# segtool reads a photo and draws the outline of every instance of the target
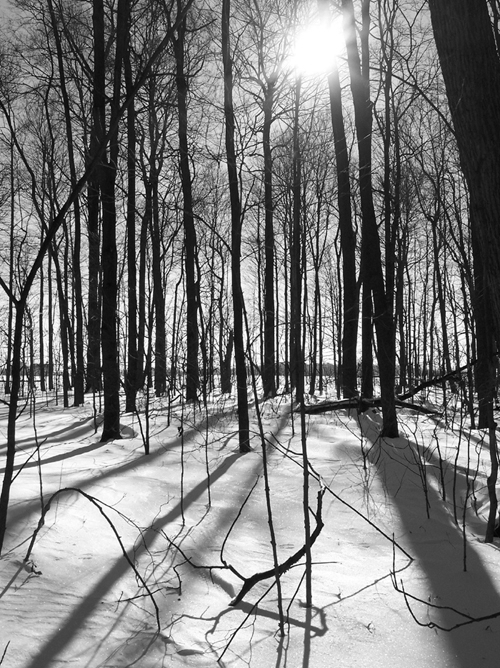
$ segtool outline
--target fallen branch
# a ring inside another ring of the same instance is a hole
[[[417,625],[423,627],[431,629],[436,629],[447,632],[450,632],[467,625],[482,622],[500,617],[500,612],[496,612],[491,614],[478,617],[471,616],[453,607],[444,605],[438,605],[422,599],[406,592],[402,578],[399,586],[396,579],[395,556],[395,551],[393,547],[393,570],[390,572],[392,584],[396,592],[402,594],[409,613]],[[452,612],[464,620],[447,627],[433,621],[423,622],[418,619],[410,604],[410,600],[420,603],[425,606],[440,611],[448,611]]]
[[[426,388],[441,384],[446,381],[451,380],[459,380],[462,372],[473,366],[477,363],[476,358],[469,363],[462,366],[441,376],[436,376],[428,380],[423,382],[408,392],[397,397],[403,401],[410,398]]]
[[[306,547],[304,544],[301,548],[276,568],[272,568],[260,573],[256,573],[250,577],[244,579],[244,583],[242,588],[235,598],[229,603],[230,607],[238,604],[251,589],[260,581],[273,577],[280,577],[285,573],[305,555],[306,551]],[[312,546],[318,537],[324,525],[322,519],[322,500],[326,489],[322,487],[318,492],[317,499],[316,526],[310,537],[310,545]]]
[[[357,398],[334,401],[326,401],[315,404],[309,404],[304,407],[306,414],[317,414],[335,410],[339,410],[352,408],[357,410],[360,413],[364,413],[370,408],[380,407],[383,403],[380,397],[368,399],[366,398]],[[405,401],[400,398],[395,401],[397,407],[410,409],[421,413],[438,416],[443,414],[439,412],[410,402]]]

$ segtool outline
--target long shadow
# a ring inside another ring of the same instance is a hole
[[[118,580],[126,574],[130,567],[125,558],[120,557],[92,588],[87,595],[75,608],[66,620],[46,643],[27,668],[37,668],[50,665],[51,661],[68,645],[80,628],[85,618],[89,617],[109,590],[115,585]],[[204,479],[185,495],[184,499],[178,501],[170,511],[158,519],[148,528],[143,533],[143,540],[132,550],[127,554],[132,562],[139,558],[141,554],[151,549],[155,542],[159,538],[162,527],[178,519],[182,512],[182,507],[186,508],[195,502],[202,494],[206,493],[207,479]],[[211,475],[211,482],[214,483],[226,474],[234,464],[242,455],[236,453],[228,456]]]
[[[377,428],[368,416],[360,416],[360,424],[363,434],[371,443],[368,456],[376,468],[386,490],[391,497],[398,512],[406,538],[410,544],[410,551],[427,578],[429,593],[424,600],[443,606],[448,606],[475,617],[500,612],[500,598],[495,585],[473,545],[467,540],[465,553],[467,570],[464,574],[464,537],[460,527],[456,525],[452,512],[443,501],[436,484],[426,484],[427,502],[421,489],[423,469],[415,475],[408,472],[421,461],[422,446],[408,439],[379,439]],[[489,621],[490,632],[484,631],[485,624],[481,625],[473,624],[444,634],[454,661],[454,668],[470,668],[473,647],[477,657],[477,665],[498,665],[498,638],[490,629],[499,630],[497,621]],[[428,608],[425,604],[413,603],[417,617],[424,625],[432,619],[447,629],[461,622],[465,619],[450,610]],[[466,496],[467,482],[463,473],[449,471],[445,482],[450,500],[455,484],[455,494]],[[425,453],[425,459],[431,466],[440,467],[440,462],[429,447]],[[426,519],[427,508],[431,518]],[[483,664],[482,660],[495,661]]]
[[[85,598],[71,613],[66,620],[47,642],[27,668],[37,668],[47,665],[68,645],[84,621],[99,605],[105,595],[130,568],[126,560],[120,556],[95,585]],[[162,528],[178,519],[187,508],[206,492],[208,479],[204,479],[188,492],[164,515],[158,518],[143,532],[140,543],[128,553],[132,562],[136,561],[144,552],[149,552],[161,533]],[[209,475],[211,486],[228,473],[232,466],[243,456],[238,453],[234,453],[227,456],[223,462]],[[118,470],[121,474],[132,467],[137,467],[138,461],[136,460],[123,466],[106,473],[98,479],[112,475],[116,476]],[[142,458],[142,463],[146,464],[150,462],[152,456],[157,457],[165,454],[165,449],[160,449],[156,454]],[[190,434],[184,433],[184,441],[193,439],[199,433],[199,429],[193,428]],[[219,523],[228,523],[230,513],[222,513],[219,519]],[[220,414],[208,418],[210,425],[220,419]],[[287,416],[283,416],[279,423],[278,431],[284,426]],[[243,483],[237,491],[238,496],[243,495],[245,486]],[[262,463],[260,457],[256,462],[256,468],[261,467]],[[96,478],[84,482],[94,485]],[[180,444],[180,439],[175,439],[174,443]]]
[[[38,441],[41,442],[49,438],[51,442],[57,443],[57,442],[61,443],[67,440],[64,436],[69,435],[72,441],[88,435],[90,430],[89,428],[91,424],[93,433],[95,430],[93,426],[95,422],[94,415],[74,423],[70,424],[56,431],[52,431],[49,435],[42,433],[41,428],[39,431]],[[25,446],[36,447],[36,440],[34,435],[23,439],[16,440],[16,448],[21,451]],[[4,449],[7,447],[5,442],[0,448],[0,449]],[[100,419],[99,424],[103,421]]]
[[[35,451],[29,456],[28,460],[14,465],[14,471],[25,469],[36,468],[39,466],[43,467],[49,464],[72,459],[82,454],[97,450],[107,446],[107,443],[99,441],[77,448],[73,448],[67,452],[49,457],[45,457],[45,450],[40,460],[34,458]],[[124,436],[136,437],[135,432],[126,426],[121,430]],[[78,437],[85,435],[88,430],[83,431],[77,428],[75,436],[73,440],[77,440]],[[52,442],[46,447],[50,448],[57,447],[57,444]],[[61,439],[59,443],[67,442],[68,439]],[[4,473],[6,469],[2,468],[0,473]],[[33,442],[32,447],[36,447]]]
[[[79,481],[72,482],[72,486],[85,489],[111,477],[119,476],[135,469],[140,466],[144,466],[155,460],[164,456],[166,451],[182,447],[182,444],[186,445],[195,440],[199,435],[201,430],[206,429],[208,420],[208,427],[216,424],[220,419],[227,414],[224,412],[219,412],[201,420],[188,430],[184,431],[183,435],[169,441],[164,445],[148,455],[144,455],[142,451],[137,458],[130,459],[118,466],[103,470],[102,468],[98,473],[91,476],[87,476]],[[39,499],[33,499],[16,506],[10,506],[8,517],[8,527],[9,533],[13,533],[13,528],[16,524],[32,514],[39,511]],[[99,446],[106,444],[99,444]]]
[[[71,451],[50,457],[43,457],[39,463],[38,458],[34,459],[31,455],[29,459],[14,465],[14,471],[46,466],[48,464],[59,462],[74,458],[80,455],[100,449],[104,446],[106,446],[106,443],[102,443],[98,441],[89,445],[71,449]],[[0,468],[0,474],[5,473],[5,468]],[[19,460],[19,452],[17,457]]]

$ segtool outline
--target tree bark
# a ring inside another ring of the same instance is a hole
[[[196,401],[200,385],[199,376],[199,336],[198,319],[199,297],[199,283],[196,279],[196,267],[197,237],[194,222],[192,186],[188,140],[188,111],[187,107],[188,81],[185,71],[185,59],[184,54],[185,46],[186,16],[184,15],[177,32],[177,37],[174,41],[174,49],[176,61],[176,73],[178,116],[178,126],[180,170],[183,198],[184,250],[186,293],[186,402]],[[177,0],[178,14],[181,15],[181,1]]]
[[[98,171],[102,201],[102,248],[101,255],[102,277],[102,303],[101,336],[104,394],[104,407],[102,441],[121,438],[120,429],[120,377],[117,330],[117,310],[118,302],[116,229],[117,221],[115,189],[118,155],[118,131],[117,126],[110,139],[109,160],[103,155]],[[112,125],[119,113],[123,56],[125,35],[128,28],[128,18],[129,0],[119,0],[117,10],[117,37],[114,68],[113,89],[110,124]],[[104,17],[102,0],[94,0],[95,15],[94,30],[104,39]],[[95,67],[104,67],[104,50],[96,54]]]
[[[343,308],[341,378],[343,396],[347,398],[357,396],[357,338],[359,315],[359,292],[356,280],[356,241],[352,223],[351,191],[349,173],[349,154],[345,131],[342,104],[342,94],[338,69],[335,61],[328,78],[330,111],[334,141],[337,175],[337,197],[339,216],[340,242],[342,255]],[[317,0],[325,20],[329,19],[327,2],[323,0]]]
[[[235,123],[233,101],[233,82],[232,59],[230,49],[230,0],[223,0],[222,7],[222,50],[224,74],[224,95],[225,135],[228,176],[231,208],[231,270],[233,301],[233,326],[237,389],[240,452],[250,452],[247,378],[243,330],[243,315],[244,305],[241,281],[241,238],[242,216],[235,148]]]
[[[273,119],[273,106],[276,75],[270,77],[265,86],[263,108],[264,113],[263,132],[264,181],[265,226],[264,239],[265,256],[264,271],[264,363],[262,371],[264,397],[268,398],[276,395],[275,341],[275,310],[274,289],[275,253],[274,224],[273,183],[273,166],[271,144],[271,127]]]
[[[498,158],[500,154],[500,63],[486,0],[429,0],[432,25],[463,170],[469,188],[472,220],[481,256],[474,259],[483,264],[485,287],[489,298],[496,341],[500,338],[500,228],[498,224],[500,218],[500,162]]]
[[[292,184],[293,198],[293,210],[290,245],[290,372],[292,391],[295,391],[295,401],[302,406],[304,395],[304,366],[302,342],[302,230],[301,222],[302,170],[299,125],[299,120],[301,85],[301,80],[299,76],[295,84],[294,118],[293,131],[293,180]]]
[[[362,8],[363,18],[362,41],[362,68],[357,47],[353,4],[351,0],[342,0],[348,62],[358,144],[362,223],[362,272],[364,277],[369,276],[373,298],[375,329],[377,338],[378,356],[383,418],[382,435],[390,437],[398,437],[398,427],[395,402],[395,355],[393,315],[389,307],[385,289],[379,236],[373,200],[372,173],[372,106],[370,95],[367,40],[368,40],[369,0],[363,0]]]
[[[137,151],[136,118],[135,103],[133,99],[127,110],[127,217],[127,262],[128,334],[127,366],[125,380],[126,412],[133,413],[136,408],[136,397],[139,386],[139,373],[137,319],[137,274],[136,241],[136,169]],[[124,73],[127,95],[131,94],[133,87],[132,65],[130,55],[130,47],[129,32],[127,29],[126,43],[124,49]]]

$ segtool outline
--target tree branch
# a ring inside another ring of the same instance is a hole
[[[243,586],[239,593],[229,604],[231,607],[237,605],[252,588],[259,582],[269,578],[283,575],[305,555],[306,547],[304,544],[302,547],[276,568],[272,568],[262,572],[256,573],[250,577],[245,579]],[[322,519],[322,502],[324,494],[326,490],[322,487],[318,492],[317,499],[317,510],[315,515],[316,521],[316,526],[310,537],[310,546],[312,546],[321,532],[324,525]]]

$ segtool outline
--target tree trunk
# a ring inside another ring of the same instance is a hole
[[[243,330],[243,315],[244,305],[241,281],[241,238],[242,216],[235,148],[235,124],[233,102],[233,84],[232,61],[230,49],[230,0],[223,0],[222,7],[222,48],[224,75],[224,102],[226,153],[231,207],[231,276],[232,280],[234,341],[236,372],[240,452],[250,452],[247,378]]]
[[[300,98],[301,90],[301,81],[298,77],[295,86],[294,119],[293,132],[293,219],[291,229],[290,258],[290,370],[292,391],[295,391],[295,401],[302,406],[304,393],[304,365],[302,343],[302,231],[301,220],[302,170],[299,125]]]
[[[134,99],[127,109],[127,229],[127,286],[128,308],[128,344],[126,377],[125,375],[126,412],[131,413],[136,410],[136,397],[139,385],[138,335],[137,330],[137,286],[136,231],[136,162],[137,158],[136,117]],[[131,95],[133,87],[132,66],[131,68],[129,34],[127,30],[127,41],[124,51],[124,72],[127,94]]]
[[[380,242],[373,200],[371,138],[372,140],[372,106],[370,95],[367,39],[368,41],[369,0],[363,0],[362,11],[363,16],[362,45],[363,69],[361,67],[356,40],[353,0],[342,0],[346,33],[346,44],[358,144],[362,223],[362,238],[364,266],[362,268],[363,276],[370,276],[373,299],[375,327],[377,342],[383,420],[382,435],[390,437],[398,437],[398,429],[395,400],[395,356],[393,315],[386,296],[382,266]]]
[[[497,345],[500,338],[500,244],[500,190],[498,186],[500,181],[500,63],[486,0],[429,0],[433,31],[445,84],[463,171],[469,187],[473,226],[481,256],[474,259],[483,264],[485,286],[489,301]]]
[[[84,354],[83,331],[83,302],[81,269],[80,265],[81,259],[81,216],[80,199],[76,197],[73,208],[75,232],[73,254],[73,269],[74,305],[76,313],[76,354],[74,379],[74,406],[84,404]],[[56,45],[59,79],[63,101],[69,165],[71,188],[76,188],[77,178],[75,162],[73,132],[72,128],[70,103],[66,83],[66,77],[62,45],[52,0],[49,0],[48,4]]]
[[[265,230],[264,237],[265,258],[264,271],[264,363],[262,371],[263,387],[263,393],[266,398],[272,397],[276,395],[275,342],[275,310],[274,289],[275,253],[274,224],[273,183],[273,166],[271,146],[271,128],[273,117],[273,108],[275,81],[275,77],[269,80],[265,89],[263,109],[264,113],[263,130],[264,181]]]
[[[340,240],[342,256],[343,308],[342,351],[341,367],[342,391],[345,398],[355,397],[357,393],[357,338],[359,314],[359,296],[356,278],[356,241],[352,223],[351,194],[349,172],[349,154],[345,132],[342,104],[342,95],[338,69],[335,61],[333,67],[328,77],[330,111],[334,141],[337,172],[337,197],[339,217]],[[319,5],[326,19],[330,17],[326,14],[328,7],[324,0],[319,0]]]
[[[198,319],[199,297],[199,283],[196,279],[196,264],[197,240],[193,210],[192,182],[188,141],[188,112],[187,107],[188,79],[185,73],[185,59],[184,54],[185,44],[186,18],[184,15],[177,32],[177,39],[173,41],[176,61],[176,74],[178,113],[178,128],[180,163],[180,170],[183,198],[184,250],[186,293],[186,402],[196,401],[199,389],[199,336]],[[178,0],[178,14],[181,15],[181,2]]]
[[[115,191],[118,155],[118,132],[117,127],[110,139],[109,160],[103,157],[98,168],[99,182],[102,200],[102,252],[101,256],[102,276],[102,311],[101,330],[102,364],[104,388],[104,417],[101,441],[121,438],[120,429],[120,378],[117,331],[117,315],[118,297],[116,227],[117,221]],[[111,110],[111,127],[118,114],[120,99],[122,64],[125,34],[128,28],[128,0],[119,0],[117,11],[117,37],[114,70],[114,82]],[[94,66],[104,68],[104,51],[97,48],[104,45],[104,16],[102,0],[94,0],[94,33],[100,35],[97,42]]]

